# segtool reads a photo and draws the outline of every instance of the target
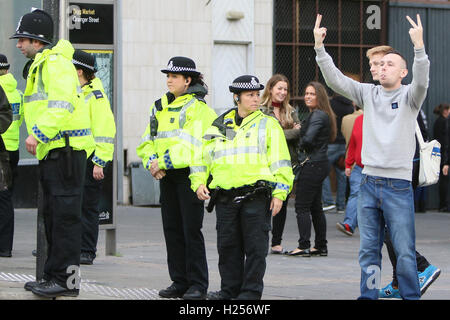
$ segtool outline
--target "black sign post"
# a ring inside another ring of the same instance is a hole
[[[95,74],[102,82],[111,105],[113,113],[116,114],[116,101],[114,65],[116,65],[115,48],[115,18],[116,10],[115,6],[116,0],[81,0],[75,1],[65,0],[65,27],[63,30],[63,36],[69,40],[76,49],[80,49],[90,53],[96,57],[97,67],[98,72]],[[116,229],[114,215],[117,199],[116,151],[115,149],[114,159],[108,165],[104,172],[105,176],[99,210],[100,214],[99,220],[100,228],[106,230],[106,255],[116,255]]]

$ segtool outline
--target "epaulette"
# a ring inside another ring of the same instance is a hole
[[[103,98],[104,97],[102,92],[99,90],[96,90],[92,91],[92,92],[96,98],[97,99]]]

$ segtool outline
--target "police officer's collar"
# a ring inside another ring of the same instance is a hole
[[[236,125],[240,126],[241,125],[244,118],[239,115],[238,110],[237,108],[236,108],[234,120],[236,124]]]

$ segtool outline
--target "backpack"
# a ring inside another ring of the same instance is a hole
[[[429,142],[424,142],[418,123],[416,121],[416,135],[419,143],[420,151],[420,155],[419,178],[418,187],[428,186],[434,184],[438,182],[440,173],[441,151],[441,144],[437,140],[433,140]]]

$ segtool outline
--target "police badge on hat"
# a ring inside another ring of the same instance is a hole
[[[238,93],[243,91],[247,91],[260,90],[264,89],[264,85],[260,84],[258,78],[254,76],[250,75],[244,75],[235,79],[231,85],[229,86],[229,90],[234,93]]]
[[[166,73],[172,73],[183,74],[189,76],[196,76],[200,75],[200,72],[196,70],[196,66],[194,61],[191,59],[187,57],[178,56],[170,59],[166,68],[167,69],[162,69],[161,72]]]

